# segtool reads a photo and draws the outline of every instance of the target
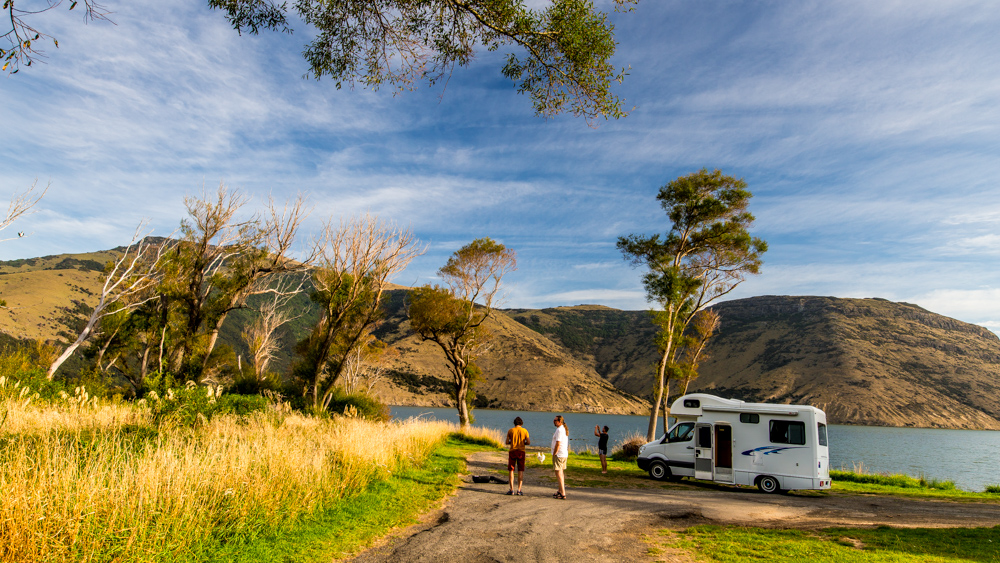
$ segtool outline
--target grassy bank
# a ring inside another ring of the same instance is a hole
[[[650,539],[650,553],[659,560],[671,560],[681,554],[693,560],[720,562],[764,561],[778,563],[797,563],[801,561],[839,563],[844,562],[889,563],[964,562],[969,561],[1000,562],[1000,527],[959,529],[908,529],[881,527],[870,529],[831,528],[813,531],[709,526],[700,526],[680,531],[663,530],[659,537]]]
[[[347,532],[346,514],[355,514],[368,493],[393,498],[406,483],[422,479],[428,483],[424,503],[444,495],[458,466],[445,450],[438,450],[455,427],[447,423],[420,421],[384,424],[346,417],[316,418],[293,413],[279,403],[247,416],[222,415],[190,425],[153,424],[149,409],[141,404],[104,402],[80,395],[43,403],[26,394],[0,400],[0,489],[5,493],[0,508],[0,561],[123,561],[287,560],[295,550],[282,537],[288,534],[309,536],[309,530],[332,526],[340,540],[316,548],[348,551],[427,506],[410,500],[411,510],[387,509],[362,531]],[[440,480],[429,479],[427,472],[443,475]]]
[[[339,503],[282,533],[258,538],[254,541],[239,546],[223,546],[206,561],[260,563],[276,562],[291,563],[327,560],[351,556],[379,540],[390,530],[416,523],[421,516],[434,509],[442,499],[454,491],[460,482],[459,473],[465,470],[465,457],[473,451],[492,448],[474,443],[468,437],[453,433],[447,441],[435,449],[424,464],[402,470],[386,479],[373,482],[361,492],[344,499]]]

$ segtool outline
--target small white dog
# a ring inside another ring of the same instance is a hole
[[[546,457],[544,453],[538,452],[536,455],[539,463],[544,463]]]

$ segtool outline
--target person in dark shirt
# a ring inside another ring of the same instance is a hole
[[[602,466],[602,473],[607,473],[607,459],[606,461],[609,435],[608,434],[609,426],[604,426],[601,432],[599,425],[595,425],[595,430],[594,434],[599,437],[598,450]]]

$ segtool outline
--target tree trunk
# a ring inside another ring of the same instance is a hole
[[[90,335],[98,319],[92,315],[90,320],[77,338],[74,343],[70,344],[67,348],[53,363],[48,370],[46,378],[50,381],[54,379],[54,375],[56,371],[72,354]]]
[[[202,375],[206,371],[211,353],[212,353],[217,342],[219,334],[227,316],[224,312],[218,319],[214,328],[210,333],[207,347],[198,378],[199,380]]]
[[[140,369],[140,373],[139,380],[140,386],[143,384],[148,373],[148,367],[149,355],[152,347],[151,343],[147,341],[144,346],[141,362]]]
[[[668,421],[670,410],[669,402],[670,398],[670,381],[671,380],[667,379],[664,386],[664,398],[662,406],[663,410],[663,422],[664,434],[666,434],[669,429],[668,426],[669,426]]]
[[[468,391],[468,377],[462,377],[460,382],[457,387],[457,405],[460,421],[460,425],[463,430],[468,429],[470,425],[470,416],[467,399]]]
[[[647,441],[652,441],[656,438],[657,420],[661,403],[664,399],[663,395],[664,387],[664,379],[667,357],[667,353],[664,353],[658,365],[656,382],[657,384],[655,397],[650,416],[647,432]]]

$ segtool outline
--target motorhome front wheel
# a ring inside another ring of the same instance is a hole
[[[671,476],[671,472],[664,462],[660,461],[653,461],[650,466],[648,471],[650,476],[654,479],[659,480],[668,480]]]
[[[769,476],[763,476],[758,479],[757,484],[760,491],[767,493],[777,493],[781,492],[780,485],[776,478]]]

